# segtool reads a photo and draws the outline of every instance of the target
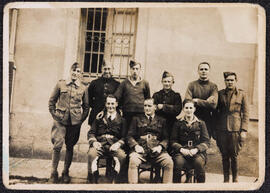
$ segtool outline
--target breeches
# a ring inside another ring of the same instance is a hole
[[[192,169],[193,168],[198,171],[200,172],[204,172],[204,167],[206,162],[206,158],[201,154],[197,154],[193,157],[185,157],[181,154],[177,154],[173,157],[174,163],[174,168],[178,170],[188,169]]]
[[[73,148],[73,147],[78,141],[80,134],[80,132],[81,124],[75,125],[64,125],[59,122],[55,121],[54,120],[53,126],[51,132],[51,140],[53,145],[53,149],[57,151],[57,150],[60,151],[65,141],[66,147],[68,150]]]

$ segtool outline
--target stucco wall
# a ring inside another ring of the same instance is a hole
[[[144,63],[145,73],[144,77],[150,82],[151,94],[162,88],[161,82],[161,76],[164,70],[166,70],[174,74],[175,78],[174,90],[180,93],[183,99],[188,83],[198,78],[197,71],[197,67],[200,62],[207,61],[212,65],[210,79],[218,85],[219,89],[224,88],[223,71],[235,71],[239,76],[238,86],[246,91],[251,95],[254,87],[254,73],[255,67],[257,24],[255,9],[247,9],[243,12],[241,8],[232,9],[212,8],[170,8],[166,9],[160,8],[153,8],[149,9],[139,9],[138,31],[136,49],[136,57]],[[257,104],[257,97],[249,99],[253,99]]]

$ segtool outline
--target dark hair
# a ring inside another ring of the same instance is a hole
[[[73,63],[70,69],[71,70],[76,70],[77,68],[81,68],[80,67],[79,63],[75,62],[76,63]]]
[[[150,97],[148,98],[147,98],[143,101],[152,100],[153,102],[154,105],[154,98]]]
[[[109,98],[113,98],[116,99],[116,103],[118,101],[115,95],[111,94],[109,94],[108,96],[107,94],[106,101],[108,97]]]
[[[201,62],[200,64],[199,62],[198,68],[199,70],[200,65],[205,64],[209,66],[209,70],[211,68],[210,64],[207,62]]]
[[[186,103],[193,103],[194,107],[195,106],[195,102],[191,99],[185,99],[183,102],[183,107],[184,107]]]

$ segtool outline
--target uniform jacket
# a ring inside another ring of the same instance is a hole
[[[114,94],[120,83],[113,78],[107,78],[101,77],[97,79],[92,81],[89,86],[88,90],[89,100],[89,105],[90,103],[91,110],[88,122],[89,122],[89,125],[91,125],[95,119],[97,114],[104,109],[105,105],[106,97],[110,94]]]
[[[133,117],[132,121],[130,125],[127,137],[128,144],[131,149],[132,149],[138,144],[140,145],[146,150],[155,146],[160,145],[163,147],[163,151],[167,149],[168,141],[168,137],[166,125],[166,120],[163,118],[156,115],[155,115],[153,119],[150,124],[150,120],[145,116],[147,115],[144,114]],[[147,137],[144,137],[148,134],[151,134],[152,137],[147,140]]]
[[[188,148],[190,149],[194,148],[198,148],[199,152],[204,153],[209,146],[209,137],[207,129],[204,121],[200,120],[196,117],[194,117],[194,119],[191,124],[192,125],[188,125],[184,117],[179,120],[176,121],[173,127],[172,134],[170,138],[170,143],[173,150],[173,151],[178,153],[182,147]]]
[[[56,121],[60,122],[65,125],[69,125],[68,120],[70,115],[71,123],[72,125],[81,124],[87,117],[89,110],[89,106],[86,86],[85,86],[79,81],[78,80],[74,83],[72,83],[69,79],[68,81],[64,80],[60,80],[56,85],[49,99],[49,110],[52,116]]]
[[[127,127],[125,119],[122,117],[117,113],[117,114],[114,120],[109,121],[106,115],[103,118],[99,119],[95,119],[89,131],[88,132],[88,140],[90,144],[90,145],[95,141],[100,141],[102,145],[107,144],[111,145],[116,142],[118,142],[123,145],[124,143],[127,132]],[[107,138],[103,135],[107,135],[105,134],[111,135],[114,137],[112,138]]]
[[[119,102],[122,107],[123,112],[139,112],[143,113],[144,111],[144,101],[145,99],[150,97],[150,91],[149,84],[147,81],[143,80],[139,81],[135,86],[131,83],[129,79],[128,78],[122,82],[121,83],[118,88],[115,94]]]
[[[175,92],[172,90],[170,90],[167,94],[163,89],[153,94],[154,102],[156,104],[163,104],[163,108],[161,110],[157,110],[156,113],[158,115],[166,119],[166,120],[175,121],[176,117],[177,116],[179,115],[182,109],[182,100],[180,94]]]
[[[248,130],[249,112],[248,103],[246,95],[243,90],[239,89],[235,89],[232,94],[231,100],[227,102],[227,91],[228,90],[224,89],[218,92],[218,104],[217,109],[215,113],[216,126],[216,130],[238,131],[244,130],[246,131]]]

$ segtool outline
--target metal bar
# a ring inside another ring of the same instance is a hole
[[[91,41],[91,47],[90,62],[89,71],[91,74],[92,64],[92,57],[93,53],[92,55],[93,49],[93,41]],[[94,29],[95,21],[96,8],[94,8],[93,16],[93,20],[92,29]],[[91,40],[92,38],[93,36],[94,38],[94,34],[92,31]]]
[[[83,51],[84,49],[83,60],[81,61],[85,61],[86,46],[87,42],[86,40],[87,38],[87,32],[86,28],[87,30],[88,18],[88,8],[86,8],[86,24],[84,28],[84,36],[85,40],[84,47]],[[85,70],[86,69],[82,70],[85,71]],[[85,69],[85,66],[84,67]]]
[[[136,14],[136,12],[130,11],[126,11],[126,9],[123,11],[118,11],[118,14],[121,15],[132,15]]]
[[[113,20],[112,33],[114,32],[116,27],[117,21],[117,12],[116,8],[112,9],[114,10],[113,16]],[[114,36],[112,36],[112,39],[111,50],[114,55],[115,49],[115,47]],[[114,66],[114,57],[115,56],[111,57],[111,61]]]
[[[130,53],[131,41],[131,35],[129,37],[128,54],[128,60],[127,61],[129,62],[130,57]],[[130,18],[131,16],[130,27],[129,33],[131,34],[132,28],[132,25],[133,17],[131,14]],[[128,71],[129,67],[128,69],[128,63],[127,64],[127,70],[126,74],[128,77]]]
[[[131,53],[130,55],[124,54],[111,54],[111,56],[122,57],[120,56],[127,57],[132,57]]]
[[[121,53],[120,51],[121,55],[122,55],[123,51],[123,34],[125,29],[125,25],[126,15],[124,14],[123,22],[122,24],[122,28],[121,43]],[[120,79],[121,71],[123,59],[123,56],[121,56],[120,57],[119,72],[119,81]],[[126,9],[124,9],[124,13],[125,13]]]
[[[101,53],[104,54],[104,52],[100,52],[92,51],[93,52],[89,51],[85,51],[85,53],[90,53],[97,54]]]
[[[113,33],[113,35],[118,35],[129,36],[133,36],[135,34],[131,33]]]
[[[103,33],[107,33],[105,31],[93,30],[85,30],[86,32],[90,32]]]
[[[101,33],[99,33],[99,39],[98,43],[99,41],[98,46],[98,51],[97,66],[97,70],[96,75],[98,76],[99,71],[99,67],[100,63],[99,64],[100,52],[100,48],[101,44],[100,46],[101,38]],[[100,21],[101,19],[100,24],[100,32],[102,30],[102,26],[103,12],[103,8],[101,8],[101,12]]]

